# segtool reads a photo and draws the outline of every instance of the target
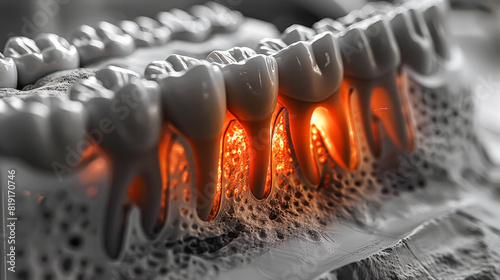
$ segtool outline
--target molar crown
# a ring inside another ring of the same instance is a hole
[[[190,14],[184,11],[177,9],[173,9],[168,12],[160,12],[157,17],[160,23],[170,29],[172,33],[172,39],[176,39],[188,41],[199,42],[203,41],[210,35],[211,29],[211,24],[209,20],[205,18],[197,18]]]
[[[36,82],[40,78],[56,71],[74,69],[80,65],[80,61],[77,49],[63,38],[55,34],[47,33],[43,33],[36,36],[34,40],[24,37],[13,37],[8,40],[4,51],[5,55],[12,58],[16,65],[19,84],[22,86]]]
[[[0,88],[16,88],[18,83],[18,76],[16,64],[12,58],[6,57],[0,51]]]
[[[277,60],[279,69],[288,69],[289,75],[283,75],[280,71],[280,88],[283,94],[295,99],[310,102],[316,102],[323,101],[339,89],[342,80],[343,70],[339,48],[337,41],[333,34],[329,33],[320,34],[313,37],[311,32],[301,27],[296,26],[292,29],[287,29],[287,31],[283,36],[287,42],[281,39],[265,39],[260,42],[258,49],[260,53],[274,56]],[[290,69],[294,69],[296,75],[292,75]],[[302,39],[308,39],[303,42]]]
[[[163,26],[157,21],[151,18],[142,16],[136,18],[135,21],[126,20],[121,22],[120,26],[123,31],[133,37],[137,46],[140,47],[144,47],[157,46],[162,45],[168,42],[171,36],[171,31],[167,27]]]
[[[313,24],[313,29],[319,34],[325,32],[332,32],[333,34],[337,34],[344,31],[346,28],[343,24],[337,21],[330,18],[325,18]]]
[[[345,73],[348,76],[366,79],[370,79],[378,77],[396,68],[400,62],[400,53],[393,33],[386,18],[381,16],[374,16],[372,18],[359,22],[348,27],[339,37]]]
[[[133,38],[118,27],[110,23],[104,21],[99,23],[96,28],[83,24],[73,36],[72,42],[78,50],[82,64],[85,65],[90,63],[99,59],[117,56],[125,56],[134,52],[136,46]]]
[[[191,13],[195,16],[199,18],[204,18],[208,19],[211,23],[213,32],[233,32],[237,30],[242,23],[244,19],[243,15],[239,11],[231,10],[225,6],[222,5],[215,2],[209,2],[202,5],[198,5],[191,8]]]
[[[18,157],[32,165],[45,171],[52,170],[59,176],[57,166],[63,166],[67,168],[76,168],[81,158],[80,146],[84,140],[84,131],[86,124],[86,112],[80,103],[68,101],[64,101],[54,97],[35,95],[24,100],[14,97],[0,99],[0,129],[11,132],[0,139],[0,154],[8,156]],[[32,142],[36,139],[36,143]]]
[[[108,150],[118,153],[137,153],[149,149],[157,144],[160,132],[161,123],[160,94],[156,83],[142,79],[140,75],[130,70],[113,66],[109,66],[98,71],[94,77],[76,83],[70,90],[70,99],[79,101],[85,104],[90,113],[90,128],[95,129],[102,129],[102,119],[107,119],[115,129],[103,137],[101,145]]]

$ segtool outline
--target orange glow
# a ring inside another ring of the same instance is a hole
[[[214,219],[218,212],[220,207],[221,196],[222,190],[221,184],[222,172],[222,156],[219,156],[218,167],[217,185],[216,192],[213,205],[208,219],[209,221]]]
[[[342,131],[334,126],[335,122],[328,110],[322,107],[318,107],[314,112],[311,120],[311,124],[314,128],[312,137],[317,143],[318,136],[314,134],[314,129],[319,132],[329,153],[337,164],[347,170],[352,170],[357,167],[359,160],[357,142],[355,135],[353,121],[352,123],[352,118],[347,118],[348,122],[349,132]],[[347,147],[338,147],[334,144],[335,140],[330,138],[331,135],[326,135],[326,131],[332,130],[332,126],[335,131],[335,135],[339,135],[343,133],[349,133],[349,144],[351,148],[350,158],[349,162],[350,162],[349,166],[344,165],[345,160],[342,159],[341,150]],[[326,162],[325,156],[320,156],[319,159],[320,163]]]
[[[277,179],[279,174],[284,174],[287,176],[294,172],[294,165],[293,161],[292,154],[288,140],[288,134],[286,125],[285,118],[281,113],[277,118],[275,125],[274,132],[272,138],[272,155],[274,167],[274,175]],[[282,187],[286,187],[285,186],[278,181],[278,185]]]
[[[168,161],[169,163],[168,156],[169,149],[171,142],[171,133],[164,133],[164,134],[159,145],[159,160],[160,170],[162,178],[162,192],[161,207],[161,211],[159,217],[159,223],[161,224],[165,221],[168,209],[168,168]]]
[[[228,199],[241,194],[248,189],[248,186],[249,154],[248,148],[249,144],[243,127],[236,121],[232,121],[228,127],[223,142],[223,177],[226,183],[224,187],[226,197]]]
[[[145,183],[144,179],[139,176],[135,178],[134,179],[131,184],[128,191],[128,198],[129,202],[131,202],[135,204],[141,209],[146,206],[148,202],[147,200],[147,196],[145,190],[147,189]]]
[[[100,147],[96,146],[91,146],[85,150],[82,154],[82,158],[81,165],[85,164],[89,162],[87,166],[83,170],[79,178],[80,183],[85,186],[92,184],[100,178],[105,177],[110,171],[110,163],[109,159],[105,153]]]

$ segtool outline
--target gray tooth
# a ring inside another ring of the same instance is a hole
[[[108,202],[105,233],[105,245],[109,255],[116,258],[119,254],[122,238],[123,203],[127,200],[129,190],[138,178],[144,183],[139,191],[144,194],[143,199],[134,200],[141,210],[143,230],[149,235],[153,235],[155,224],[161,208],[162,186],[162,177],[159,165],[158,150],[162,121],[161,100],[158,83],[142,79],[138,74],[129,70],[113,66],[109,66],[97,72],[95,78],[90,79],[79,82],[71,89],[70,98],[82,102],[89,112],[89,127],[95,142],[110,154],[113,173]]]
[[[191,9],[191,13],[195,16],[199,18],[206,18],[211,22],[212,26],[213,32],[233,32],[237,30],[244,20],[243,16],[240,12],[235,10],[231,10],[224,6],[215,2],[208,2],[203,5],[199,5],[195,6]]]
[[[173,9],[169,12],[160,12],[157,17],[158,21],[172,31],[172,39],[176,39],[188,41],[199,42],[203,41],[210,35],[211,31],[211,24],[209,20],[204,18],[197,18],[186,12],[178,9]]]
[[[424,18],[433,41],[435,50],[438,55],[444,59],[451,59],[451,51],[450,40],[448,36],[448,29],[446,25],[445,15],[446,15],[448,9],[446,1],[434,1],[428,6],[423,8],[423,12]]]
[[[123,31],[133,37],[138,47],[145,47],[156,46],[165,44],[169,40],[171,35],[171,31],[167,27],[163,26],[158,22],[152,18],[144,17],[138,17],[133,21],[127,20],[121,22],[120,26]]]
[[[301,25],[293,25],[289,27],[283,32],[283,33],[281,37],[282,40],[288,45],[292,44],[296,42],[305,41],[312,39],[316,34],[314,30]]]
[[[317,22],[313,25],[313,29],[316,30],[317,33],[330,32],[337,34],[345,30],[345,26],[339,22],[329,18],[326,18],[322,20]]]
[[[402,63],[409,66],[411,68],[421,74],[428,75],[432,70],[434,53],[432,40],[424,20],[422,13],[417,9],[409,7],[399,7],[393,11],[392,18],[390,23],[400,50],[401,54]]]
[[[99,59],[116,56],[123,56],[131,54],[135,49],[135,43],[133,38],[118,27],[108,22],[99,22],[97,29],[87,25],[82,25],[79,29],[73,36],[72,43],[77,47],[80,57],[81,63],[85,65]]]
[[[18,157],[32,165],[45,171],[52,170],[59,180],[67,173],[71,173],[78,165],[84,148],[88,147],[88,142],[84,140],[84,134],[87,118],[84,108],[78,102],[64,101],[54,97],[36,95],[24,101],[17,98],[5,98],[0,101],[0,128],[11,133],[0,139],[0,153],[4,155]]]

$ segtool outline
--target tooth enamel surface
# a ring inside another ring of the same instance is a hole
[[[400,149],[405,150],[409,149],[409,141],[402,110],[402,106],[399,96],[396,70],[400,62],[400,54],[393,34],[386,19],[380,16],[376,16],[352,25],[345,32],[340,34],[341,49],[346,81],[349,87],[353,88],[358,99],[358,110],[362,120],[364,132],[371,152],[376,156],[380,155],[380,143],[375,139],[379,139],[377,129],[372,128],[378,125],[374,118],[375,116],[383,124],[392,140]]]
[[[152,148],[157,142],[159,136],[161,123],[160,97],[157,84],[140,78],[140,75],[132,71],[113,66],[109,66],[97,72],[95,78],[84,80],[74,85],[70,92],[70,99],[82,102],[87,106],[90,113],[90,126],[94,128],[100,128],[103,119],[109,119],[115,128],[112,133],[107,133],[102,140],[102,146],[117,153],[124,153],[128,152],[135,153]]]
[[[451,55],[450,52],[450,40],[447,35],[448,29],[446,25],[445,15],[448,9],[446,1],[431,1],[430,4],[426,3],[422,5],[423,15],[425,21],[431,37],[433,41],[435,51],[441,58],[446,59],[450,59]]]
[[[166,43],[170,38],[170,30],[165,27],[160,25],[160,23],[155,20],[151,18],[145,17],[139,17],[134,21],[127,20],[121,22],[120,26],[123,31],[133,37],[137,47],[146,47],[162,45]]]
[[[84,134],[86,123],[86,114],[84,108],[79,103],[60,100],[54,97],[48,97],[36,96],[25,101],[12,97],[0,99],[0,129],[11,132],[0,138],[0,154],[20,158],[37,168],[47,171],[55,172],[58,177],[71,172],[77,167],[81,157],[82,145],[85,145]]]
[[[289,115],[290,132],[297,159],[304,175],[312,185],[318,184],[319,174],[317,163],[311,149],[311,120],[316,109],[322,107],[328,111],[329,115],[324,118],[323,132],[329,140],[330,145],[327,145],[330,153],[341,166],[347,169],[353,169],[356,164],[356,145],[350,117],[349,93],[341,94],[339,90],[342,82],[343,70],[338,44],[332,33],[327,32],[316,36],[308,41],[303,41],[286,43],[281,40],[262,40],[258,48],[262,53],[276,57],[279,73],[279,94],[278,101],[287,108]],[[290,41],[294,39],[300,40],[311,35],[309,31],[300,28],[290,29],[283,36]]]
[[[199,5],[195,6],[191,9],[191,13],[195,16],[199,18],[204,18],[208,19],[211,23],[212,27],[212,32],[233,32],[237,30],[242,23],[244,19],[242,14],[238,11],[232,10],[220,4],[213,2],[208,2],[203,5]]]
[[[75,46],[71,45],[63,38],[57,35],[45,33],[37,36],[34,40],[24,37],[14,37],[10,38],[6,45],[4,50],[5,56],[12,58],[15,62],[18,74],[18,83],[22,86],[36,82],[40,78],[56,71],[73,69],[79,67],[80,63],[78,53]]]
[[[250,187],[255,197],[259,199],[264,198],[265,187],[271,152],[271,134],[263,140],[262,134],[270,131],[271,119],[276,106],[278,94],[278,72],[276,60],[272,57],[257,54],[249,48],[234,48],[227,51],[215,51],[208,55],[207,60],[215,63],[221,68],[224,77],[228,109],[238,120],[244,128],[250,143],[250,158],[249,175]]]
[[[16,88],[18,83],[18,77],[16,64],[12,58],[6,58],[1,52],[0,55],[0,88]]]
[[[226,113],[226,96],[222,72],[217,66],[188,57],[172,55],[165,61],[171,65],[164,69],[166,73],[163,78],[158,80],[161,89],[163,110],[165,117],[189,142],[193,151],[196,167],[197,205],[197,212],[199,217],[204,220],[208,220],[212,209],[218,186],[218,177],[221,140]]]
[[[172,32],[172,39],[176,39],[196,42],[200,42],[206,39],[209,35],[211,31],[211,24],[209,20],[204,18],[195,18],[190,14],[184,11],[176,9],[173,9],[169,12],[160,12],[157,17],[160,23],[169,28]]]
[[[314,30],[301,25],[293,25],[289,27],[282,33],[281,40],[288,45],[298,42],[302,41],[306,41],[311,39],[317,34]]]
[[[422,14],[419,10],[414,8],[399,7],[392,12],[393,14],[390,23],[392,29],[401,54],[401,63],[407,65],[414,70],[421,74],[425,75],[430,73],[432,69],[433,44]]]
[[[344,69],[346,75],[360,78],[369,79],[378,77],[394,69],[400,62],[400,54],[393,34],[386,19],[380,16],[376,16],[369,19],[350,26],[345,32],[340,35],[339,40],[343,59]]]
[[[82,25],[79,29],[73,36],[72,42],[76,47],[80,56],[81,63],[85,65],[96,60],[109,57],[130,55],[135,49],[134,39],[129,35],[125,33],[118,27],[107,22],[100,22],[97,28],[86,25]]]
[[[114,66],[110,66],[98,71],[94,77],[81,81],[73,86],[70,92],[70,98],[82,102],[89,112],[89,123],[88,130],[95,142],[110,154],[113,168],[112,181],[108,201],[106,222],[105,243],[108,252],[113,258],[119,255],[122,237],[123,204],[126,200],[130,188],[137,182],[145,182],[140,186],[141,200],[137,202],[142,214],[142,223],[145,233],[152,236],[157,216],[161,208],[162,186],[162,179],[158,157],[158,144],[162,125],[161,98],[157,83],[143,79],[135,72]]]
[[[324,19],[317,22],[313,25],[313,29],[319,34],[325,32],[332,32],[333,34],[337,34],[345,30],[345,26],[339,22],[329,18]]]

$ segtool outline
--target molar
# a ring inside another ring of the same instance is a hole
[[[86,112],[80,103],[68,101],[63,101],[55,97],[41,96],[36,95],[24,101],[15,97],[0,99],[0,129],[10,132],[0,139],[0,154],[20,158],[35,167],[47,172],[53,171],[60,181],[65,173],[71,173],[81,160],[81,145],[86,143],[84,139],[84,132],[86,124]]]
[[[400,62],[400,54],[393,34],[386,19],[381,16],[376,16],[352,25],[341,33],[339,39],[341,44],[345,75],[347,84],[354,89],[359,100],[360,111],[364,132],[370,149],[375,156],[380,155],[380,144],[378,140],[378,131],[371,129],[379,124],[376,120],[380,120],[384,125],[392,141],[401,149],[405,150],[409,149],[409,141],[397,84],[397,68]]]
[[[224,77],[228,110],[237,118],[244,128],[250,143],[250,155],[249,178],[251,191],[257,199],[263,199],[265,195],[265,187],[271,154],[271,138],[270,131],[272,116],[276,106],[278,94],[278,72],[276,60],[272,57],[257,54],[252,49],[236,47],[226,51],[215,51],[208,55],[207,60],[220,66]],[[264,131],[266,136],[262,137]]]
[[[115,257],[120,253],[123,207],[129,193],[129,188],[139,188],[140,197],[133,199],[142,211],[142,223],[144,230],[148,235],[152,235],[161,207],[162,187],[163,187],[158,154],[158,148],[162,122],[162,116],[160,103],[161,99],[157,83],[143,79],[135,72],[114,66],[110,66],[98,71],[94,77],[81,81],[74,85],[70,92],[70,99],[82,102],[89,112],[89,134],[93,135],[94,141],[110,154],[113,173],[111,187],[109,192],[105,234],[106,249],[111,256]]]
[[[12,58],[6,57],[1,53],[0,54],[0,88],[16,88],[18,83],[18,76],[16,64]]]
[[[79,29],[73,36],[72,43],[77,47],[81,62],[84,65],[88,64],[99,59],[117,56],[125,56],[131,54],[135,49],[134,39],[129,35],[123,32],[119,27],[107,22],[99,22],[97,29],[87,25],[82,25]]]
[[[199,18],[204,18],[208,19],[211,23],[212,27],[212,32],[233,32],[237,30],[244,20],[243,16],[240,12],[235,10],[231,10],[224,6],[215,2],[208,2],[203,5],[198,5],[191,8],[191,13],[195,16]]]
[[[220,69],[216,66],[204,61],[199,61],[193,58],[171,54],[164,62],[157,62],[147,67],[146,73],[153,73],[161,88],[163,110],[165,119],[188,140],[193,151],[196,166],[197,212],[200,219],[209,220],[217,192],[219,167],[219,159],[221,155],[221,141],[226,113],[226,96],[223,75]]]
[[[12,58],[15,62],[18,74],[18,83],[23,86],[34,83],[40,78],[56,71],[74,69],[79,67],[80,62],[78,54],[75,46],[71,45],[63,38],[55,34],[44,33],[37,36],[34,40],[24,37],[13,37],[9,39],[5,47],[5,55]]]
[[[123,31],[133,37],[137,47],[145,47],[156,46],[165,44],[169,40],[171,35],[171,31],[167,27],[163,26],[158,22],[152,18],[144,17],[138,17],[134,21],[126,20],[121,22],[120,26]]]
[[[451,51],[450,40],[448,36],[448,29],[446,25],[446,21],[445,16],[448,9],[446,1],[438,0],[440,1],[428,1],[421,5],[421,9],[424,17],[425,22],[427,26],[434,45],[435,52],[443,59],[448,60],[451,58]]]
[[[172,32],[172,39],[176,39],[188,41],[199,42],[203,41],[210,35],[211,31],[211,24],[209,20],[205,18],[197,18],[186,12],[178,9],[173,9],[168,12],[160,12],[157,17],[160,23],[169,28]]]
[[[290,133],[299,164],[305,177],[311,184],[316,185],[319,181],[319,170],[311,148],[311,123],[313,115],[318,108],[324,108],[328,113],[321,116],[321,128],[325,135],[329,152],[340,166],[347,169],[355,168],[357,161],[356,143],[351,120],[349,93],[341,94],[340,90],[343,72],[339,49],[337,41],[331,33],[323,33],[307,41],[299,41],[288,44],[282,40],[270,39],[261,41],[259,48],[260,52],[275,57],[277,61],[279,72],[279,92],[278,101],[286,107],[289,113]],[[304,32],[300,30],[295,30],[297,36],[283,35],[283,38],[300,40],[309,36],[310,32]],[[287,32],[292,33],[293,29]]]

